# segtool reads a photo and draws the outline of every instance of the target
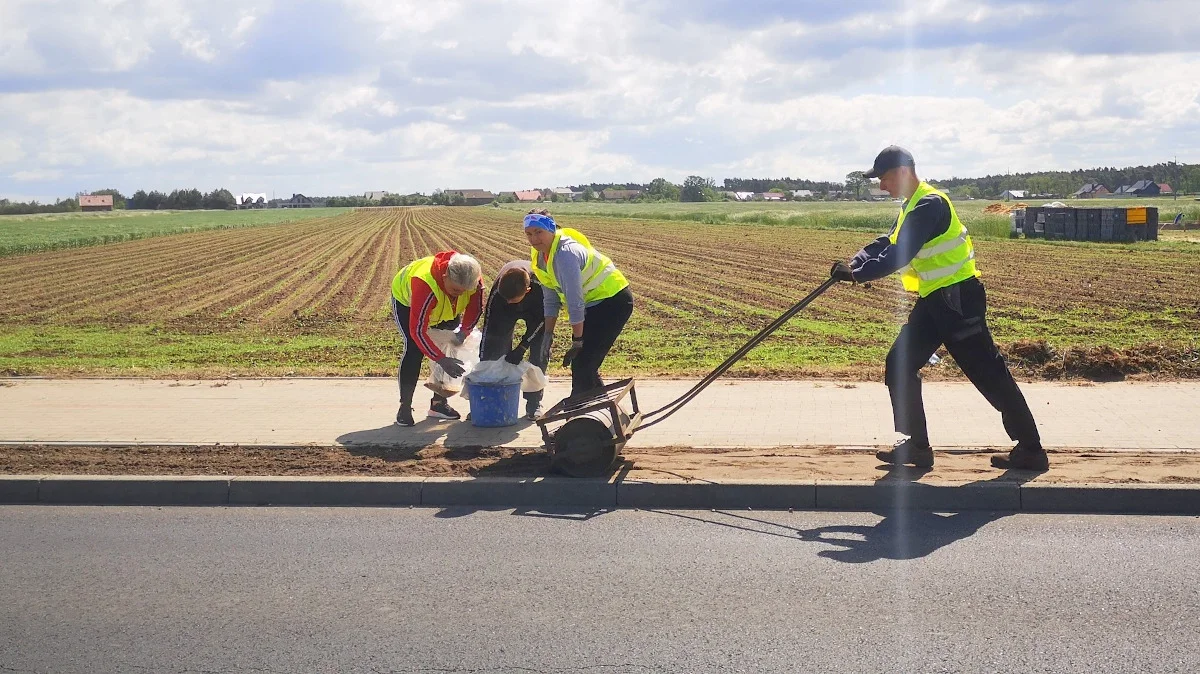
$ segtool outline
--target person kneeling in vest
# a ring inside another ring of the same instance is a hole
[[[402,426],[413,426],[412,401],[420,374],[421,365],[425,356],[437,363],[451,378],[464,374],[463,362],[448,356],[434,343],[428,332],[430,328],[457,330],[456,339],[461,343],[474,328],[481,314],[482,280],[480,264],[474,257],[454,251],[445,251],[412,262],[400,270],[393,279],[391,308],[396,325],[404,337],[404,346],[398,369],[400,404],[395,423]],[[458,420],[461,416],[442,395],[434,394],[427,416],[440,419]]]
[[[544,329],[544,303],[542,286],[533,278],[530,260],[515,260],[501,267],[485,304],[480,359],[484,361],[504,359],[515,365],[520,363],[528,351],[530,362],[545,373],[547,369],[546,336]],[[538,415],[544,391],[523,393],[526,403],[526,418],[533,421]],[[525,321],[525,333],[516,347],[512,345],[517,320]]]
[[[571,399],[579,399],[592,390],[604,385],[599,373],[600,367],[633,312],[634,300],[626,279],[607,256],[593,248],[583,234],[573,229],[559,227],[544,209],[525,215],[523,222],[526,237],[531,246],[531,270],[544,288],[545,353],[548,360],[554,330],[558,315],[565,303],[571,328],[571,345],[564,355],[561,365],[572,367]]]
[[[942,344],[971,382],[1001,415],[1006,432],[1018,444],[1006,455],[992,455],[991,462],[994,467],[1047,471],[1048,463],[1032,413],[993,340],[986,321],[986,294],[975,263],[973,243],[947,195],[917,178],[912,154],[894,145],[882,151],[865,177],[880,179],[880,188],[905,201],[890,234],[864,247],[848,265],[840,261],[833,266],[831,276],[843,281],[870,282],[900,271],[904,289],[919,294],[908,319],[887,356],[885,374],[894,413],[895,429],[908,437],[876,455],[882,462],[931,467],[934,461],[922,399],[920,370]]]

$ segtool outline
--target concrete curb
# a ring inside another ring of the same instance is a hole
[[[588,508],[822,510],[869,511],[904,509],[946,512],[977,510],[1053,513],[1156,514],[1200,514],[1200,485],[1131,485],[1039,484],[1010,482],[937,484],[903,482],[773,481],[731,480],[718,483],[703,481],[584,480],[555,477],[518,478],[282,477],[23,475],[0,475],[0,504],[239,506],[371,506]]]

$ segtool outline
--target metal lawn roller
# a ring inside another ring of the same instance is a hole
[[[611,471],[620,451],[637,430],[647,428],[665,420],[694,398],[759,344],[838,281],[831,278],[764,328],[688,391],[663,407],[645,414],[640,411],[633,378],[625,379],[594,390],[576,399],[568,398],[556,404],[536,421],[542,433],[544,443],[551,456],[551,468],[573,477],[599,477]],[[627,396],[629,404],[628,410],[622,404]]]

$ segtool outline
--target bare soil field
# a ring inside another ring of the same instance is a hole
[[[1035,480],[1039,483],[1108,484],[1200,484],[1200,453],[1103,452],[1092,450],[1051,450],[1051,471],[1038,475],[1017,471],[1006,473],[990,468],[989,452],[938,452],[936,468],[930,471],[881,465],[874,457],[875,448],[785,447],[766,449],[703,449],[671,448],[626,449],[614,474],[622,479],[704,481],[739,479],[778,480],[867,480],[896,479],[940,483]],[[466,477],[547,475],[547,457],[543,451],[502,448],[447,449],[439,446],[407,449],[360,447],[317,447],[289,448],[133,446],[118,447],[0,446],[0,474],[44,474],[366,476]]]
[[[391,277],[406,261],[449,247],[479,256],[488,276],[505,262],[528,255],[517,213],[491,208],[398,208],[355,211],[336,217],[243,229],[198,232],[93,247],[0,258],[0,371],[23,375],[243,376],[293,374],[387,375],[393,371],[397,339],[387,308]],[[976,242],[988,292],[993,332],[1023,377],[1114,379],[1130,377],[1200,377],[1200,285],[1193,283],[1200,247],[1177,242],[1097,245],[989,239]],[[758,329],[826,278],[832,260],[848,258],[872,237],[862,232],[795,227],[567,216],[561,224],[583,230],[630,277],[638,308],[605,369],[612,374],[693,375],[707,371]],[[891,279],[868,286],[837,286],[754,352],[731,376],[879,378],[883,356],[912,302]],[[931,371],[934,378],[959,376],[950,360]]]

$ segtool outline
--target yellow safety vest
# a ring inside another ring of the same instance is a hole
[[[920,297],[925,297],[936,290],[981,275],[974,263],[975,252],[967,228],[961,223],[948,196],[927,183],[921,182],[917,189],[904,206],[889,237],[891,244],[896,245],[906,217],[924,197],[933,194],[941,196],[949,206],[951,223],[946,232],[924,244],[910,264],[900,272],[904,290],[918,293]]]
[[[395,275],[392,284],[392,295],[401,304],[419,312],[420,308],[411,306],[412,297],[411,282],[414,277],[420,279],[428,285],[437,301],[437,305],[430,316],[430,326],[459,317],[464,314],[472,296],[478,289],[473,288],[457,298],[451,298],[444,293],[432,274],[433,255],[410,262]]]
[[[627,280],[607,256],[593,248],[588,240],[582,233],[572,229],[559,227],[556,231],[544,269],[540,263],[538,250],[531,248],[531,265],[535,275],[544,288],[551,289],[558,293],[562,302],[566,304],[566,297],[554,274],[554,261],[564,236],[582,245],[587,251],[587,260],[581,275],[585,304],[600,301],[614,296],[629,285]]]

